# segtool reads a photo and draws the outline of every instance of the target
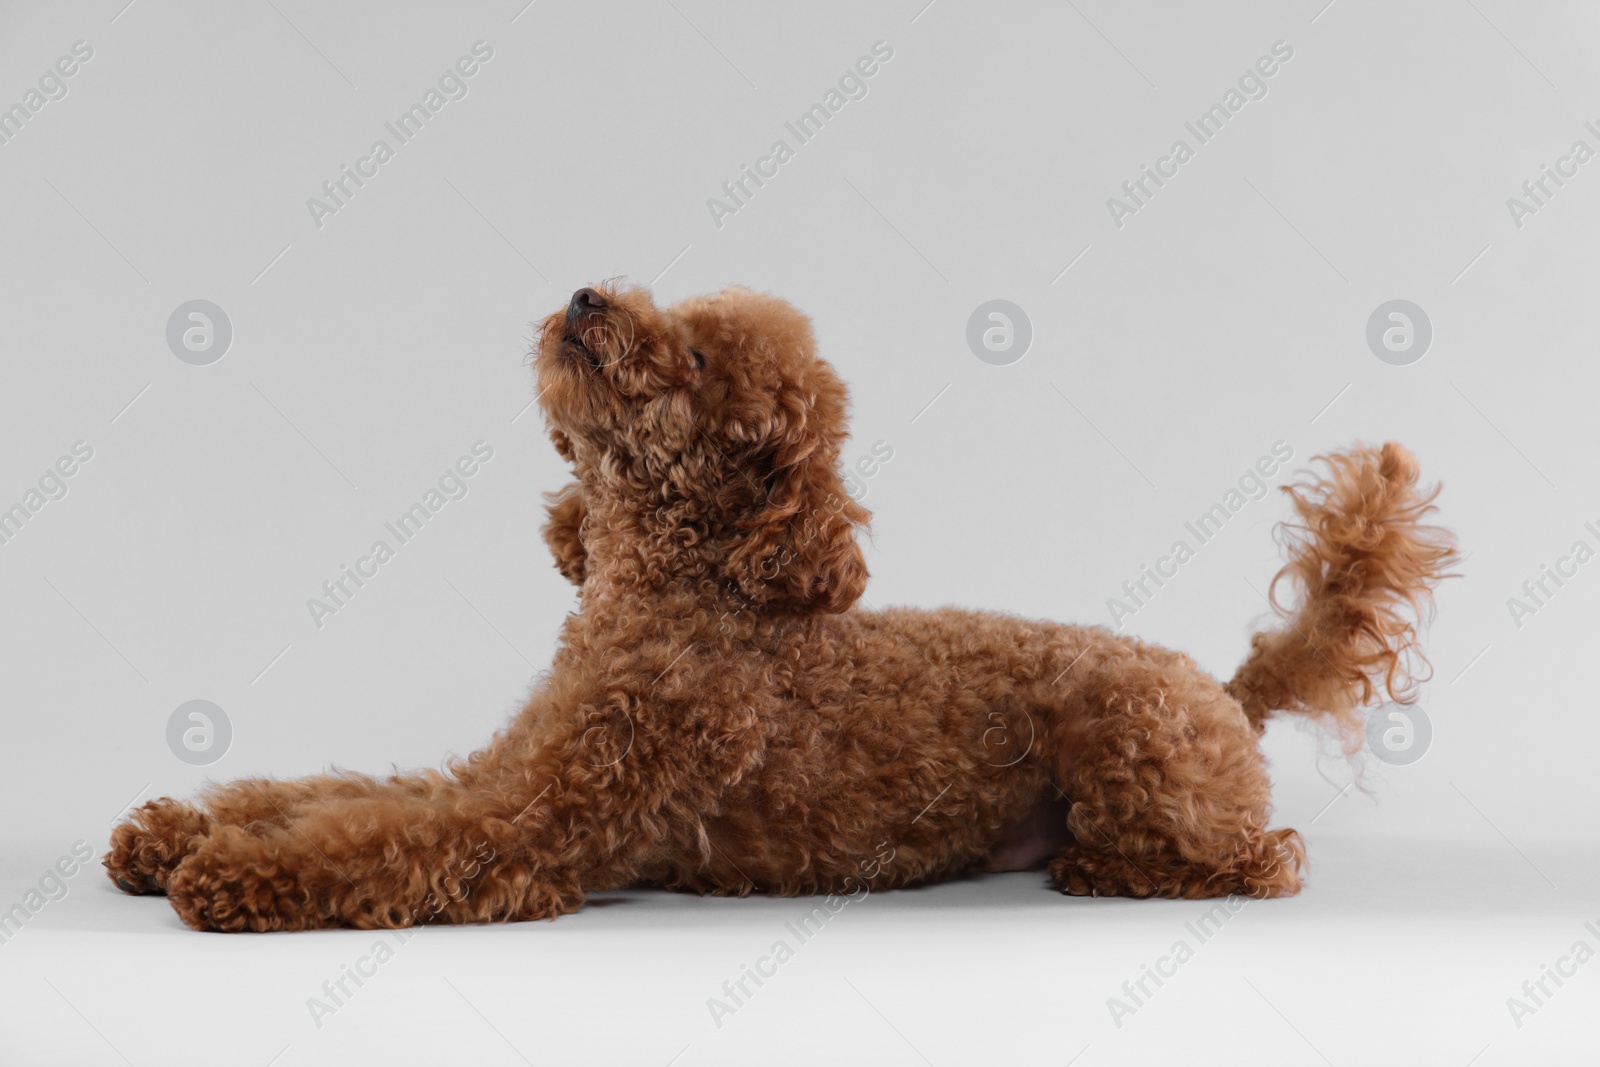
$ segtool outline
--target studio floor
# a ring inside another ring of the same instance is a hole
[[[1036,873],[985,876],[918,890],[866,895],[829,912],[819,899],[708,899],[645,890],[603,895],[559,922],[381,932],[222,936],[185,930],[162,898],[125,898],[90,864],[0,946],[0,1063],[276,1066],[348,1063],[661,1065],[853,1062],[949,1065],[1018,1062],[1092,1067],[1127,1063],[1440,1064],[1448,1067],[1600,1063],[1600,964],[1578,945],[1600,947],[1600,858],[1593,847],[1482,838],[1425,842],[1312,834],[1313,878],[1300,898],[1262,902],[1152,902],[1058,897]],[[3,885],[37,885],[39,874],[6,859]]]

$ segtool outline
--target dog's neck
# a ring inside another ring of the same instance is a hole
[[[631,597],[670,598],[691,597],[707,608],[723,608],[721,600],[738,601],[739,591],[724,576],[724,562],[739,533],[716,522],[700,497],[677,496],[658,485],[639,486],[617,476],[607,477],[591,474],[585,480],[587,510],[583,525],[583,544],[587,556],[582,598],[585,605]]]

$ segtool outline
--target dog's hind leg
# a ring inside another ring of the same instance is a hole
[[[1088,666],[1075,686],[1071,706],[1057,713],[1065,728],[1057,735],[1053,774],[1073,803],[1066,820],[1074,838],[1047,867],[1056,886],[1068,894],[1182,898],[1216,897],[1236,894],[1263,897],[1294,894],[1299,888],[1304,855],[1298,834],[1291,830],[1267,831],[1270,784],[1253,730],[1236,701],[1184,658],[1155,655]]]

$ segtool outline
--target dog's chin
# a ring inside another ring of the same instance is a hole
[[[600,370],[601,356],[574,338],[564,337],[542,347],[536,365],[539,404],[551,425],[576,438],[585,436],[585,430],[606,405],[609,387]]]
[[[558,344],[556,354],[559,360],[582,372],[598,373],[600,366],[600,357],[576,337],[566,336]]]

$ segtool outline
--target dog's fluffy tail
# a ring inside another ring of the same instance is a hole
[[[1415,701],[1416,682],[1427,674],[1427,662],[1419,647],[1417,628],[1432,609],[1432,590],[1459,558],[1449,532],[1421,522],[1432,511],[1439,487],[1419,491],[1417,462],[1405,448],[1391,441],[1380,448],[1362,447],[1314,458],[1326,467],[1326,475],[1282,487],[1292,500],[1299,521],[1283,524],[1288,562],[1274,579],[1268,595],[1274,609],[1285,621],[1281,627],[1253,635],[1251,653],[1226,687],[1259,731],[1274,711],[1312,716],[1337,729],[1350,753],[1362,744],[1363,708],[1387,697],[1402,704]],[[1279,601],[1280,582],[1293,586],[1293,607],[1286,607]]]

